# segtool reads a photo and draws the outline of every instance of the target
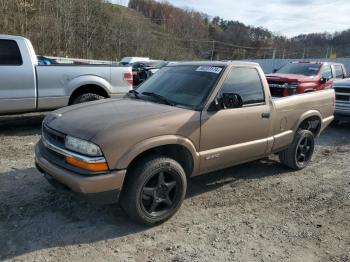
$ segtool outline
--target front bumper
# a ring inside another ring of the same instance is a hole
[[[81,194],[94,201],[101,203],[113,203],[118,201],[118,196],[123,184],[126,174],[126,170],[111,171],[108,173],[90,176],[85,176],[71,171],[52,163],[44,157],[42,146],[40,141],[36,146],[35,151],[35,159],[36,165],[39,171],[44,174],[51,184],[63,185],[64,187]]]

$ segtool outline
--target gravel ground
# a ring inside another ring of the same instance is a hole
[[[317,141],[317,148],[311,165],[302,171],[294,172],[280,166],[274,157],[195,178],[190,181],[187,198],[177,215],[164,224],[154,228],[148,228],[134,224],[127,218],[118,206],[94,206],[69,194],[56,191],[50,186],[34,167],[33,155],[34,145],[39,140],[40,127],[44,114],[28,114],[30,115],[0,117],[0,260],[27,261],[205,261],[350,261],[350,124],[328,128]]]

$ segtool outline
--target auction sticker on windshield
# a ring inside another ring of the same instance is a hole
[[[196,71],[201,72],[206,72],[210,73],[219,74],[221,73],[222,69],[221,67],[205,66],[199,66]]]

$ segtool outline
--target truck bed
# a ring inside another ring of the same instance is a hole
[[[312,115],[322,121],[321,122],[321,126],[317,127],[320,133],[333,119],[335,104],[335,94],[333,89],[327,89],[325,90],[307,93],[284,97],[272,98],[274,109],[273,115],[274,119],[272,130],[273,134],[280,134],[275,137],[274,147],[272,151],[278,151],[285,146],[291,143],[295,132],[298,127],[301,124],[300,119],[304,119]]]

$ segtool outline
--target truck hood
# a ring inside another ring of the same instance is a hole
[[[158,118],[176,110],[186,110],[179,108],[155,103],[142,100],[138,100],[127,98],[122,98],[120,99],[110,99],[102,100],[66,107],[55,111],[51,113],[44,119],[44,123],[49,127],[59,132],[87,140],[91,140],[95,136],[101,131],[106,129],[111,126],[121,128],[139,121],[146,121],[151,118],[157,117]]]
[[[346,78],[346,79],[334,81],[333,83],[333,87],[345,87],[350,88],[350,78]]]
[[[281,74],[275,73],[273,74],[267,74],[266,77],[268,81],[272,81],[291,82],[311,82],[318,81],[319,77],[317,76],[310,76],[291,74]]]

